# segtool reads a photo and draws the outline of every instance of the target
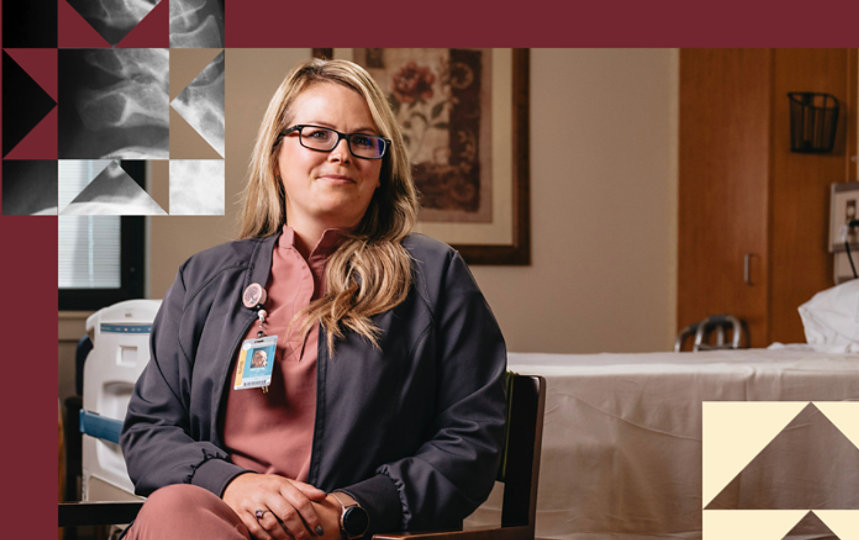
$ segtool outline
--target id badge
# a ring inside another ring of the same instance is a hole
[[[241,345],[236,372],[235,384],[233,388],[237,390],[251,388],[267,388],[271,382],[277,342],[277,335],[272,335],[259,338],[245,340]]]

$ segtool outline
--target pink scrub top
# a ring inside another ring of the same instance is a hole
[[[270,278],[266,288],[268,298],[264,306],[267,313],[265,335],[278,335],[276,358],[271,385],[266,393],[259,388],[237,390],[233,388],[236,372],[237,357],[232,363],[223,428],[224,443],[233,463],[256,472],[277,474],[304,482],[309,472],[316,407],[317,359],[319,324],[315,325],[306,335],[298,335],[298,323],[287,329],[294,315],[324,294],[324,272],[329,257],[346,239],[340,230],[327,229],[306,260],[295,246],[294,230],[284,224],[283,232],[274,248]],[[259,330],[256,321],[248,331],[244,339],[255,339]]]

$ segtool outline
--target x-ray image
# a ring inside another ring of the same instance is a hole
[[[57,162],[53,160],[4,160],[2,168],[2,215],[57,215]]]
[[[172,159],[169,166],[170,215],[224,215],[224,191],[225,169],[224,160],[182,160]]]
[[[219,48],[224,47],[224,0],[170,0],[170,48]]]
[[[144,172],[145,168],[142,162],[128,161],[110,161],[106,163],[102,161],[83,161],[61,160],[59,168],[60,200],[60,215],[165,215],[166,213],[141,186],[142,180],[137,181],[129,175],[126,169]],[[75,197],[65,205],[70,196]]]
[[[222,51],[171,103],[172,107],[223,157],[225,153],[224,142],[224,53]]]
[[[74,8],[112,45],[118,44],[152,9],[161,0],[65,0]]]
[[[167,49],[60,49],[59,54],[59,89],[58,152],[60,159],[88,159],[109,158],[132,159],[163,159],[168,157],[169,139],[169,55]]]

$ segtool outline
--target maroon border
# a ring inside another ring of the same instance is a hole
[[[335,3],[321,9],[316,3],[272,0],[245,0],[226,4],[226,44],[230,47],[413,47],[417,46],[450,47],[852,47],[859,45],[855,15],[859,10],[856,0],[825,0],[812,4],[806,0],[725,0],[707,3],[685,0],[608,0],[600,2],[560,2],[548,0],[521,2],[463,2],[459,0],[442,0],[414,5],[386,0],[369,3]]]
[[[731,0],[706,4],[684,0],[577,2],[533,1],[507,4],[501,9],[497,3],[444,0],[435,1],[419,14],[407,3],[387,1],[370,4],[374,13],[367,13],[365,4],[332,4],[321,10],[316,3],[279,0],[227,1],[226,28],[228,47],[306,47],[318,46],[353,47],[406,46],[549,47],[800,46],[855,47],[859,44],[856,20],[859,3],[849,0],[810,3],[806,1],[762,2]],[[5,441],[1,448],[8,496],[4,497],[5,537],[54,538],[56,518],[55,494],[57,477],[53,452],[57,434],[54,428],[57,371],[56,218],[0,216],[0,245],[5,254],[0,280],[4,358],[8,366],[0,401],[4,415]]]

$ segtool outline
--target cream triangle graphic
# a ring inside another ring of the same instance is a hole
[[[789,531],[807,514],[809,510],[704,510],[702,519],[703,525],[703,540],[782,540]]]
[[[859,510],[815,510],[813,511],[840,540],[859,540]]]
[[[702,507],[706,507],[713,499],[809,402],[702,402],[703,421],[702,456]]]
[[[224,141],[224,54],[222,51],[196,78],[171,101],[171,107],[213,147],[222,158],[225,154]]]
[[[165,215],[166,213],[121,167],[118,161],[111,161],[68,205],[60,211],[60,215]]]
[[[859,449],[859,402],[824,402],[816,401],[812,403]]]

